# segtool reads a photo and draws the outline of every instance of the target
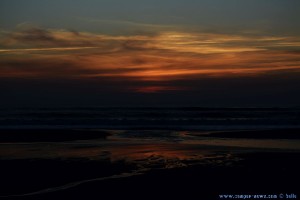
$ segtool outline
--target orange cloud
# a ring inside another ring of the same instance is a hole
[[[1,37],[0,54],[0,77],[51,78],[51,77],[87,79],[91,78],[120,79],[138,81],[171,81],[179,79],[198,79],[204,76],[218,77],[227,76],[252,76],[280,72],[300,72],[300,39],[293,37],[257,36],[233,35],[202,33],[163,32],[152,35],[140,35],[122,36],[102,35],[89,33],[60,30],[31,29],[25,31],[9,33]],[[135,88],[135,92],[157,92],[177,89],[170,86],[155,86]]]

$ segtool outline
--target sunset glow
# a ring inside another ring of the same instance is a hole
[[[288,49],[292,47],[300,49],[298,37],[263,37],[214,34],[204,34],[173,32],[163,32],[153,36],[140,35],[134,36],[120,36],[98,35],[89,33],[73,33],[66,31],[61,31],[36,29],[19,32],[13,32],[2,35],[3,44],[0,50],[2,58],[0,68],[2,77],[52,77],[61,76],[61,72],[65,72],[65,78],[75,77],[79,78],[98,77],[119,77],[137,80],[156,80],[193,79],[197,79],[204,75],[215,76],[255,75],[272,71],[293,71],[298,72],[300,68],[300,62],[299,53]],[[41,40],[31,40],[36,38]]]
[[[0,28],[0,77],[4,88],[15,87],[14,84],[24,83],[35,96],[39,90],[45,91],[37,86],[46,87],[53,92],[60,88],[73,94],[72,99],[87,95],[97,103],[95,96],[99,95],[99,105],[104,97],[115,99],[124,95],[127,102],[132,101],[131,95],[141,95],[142,99],[157,95],[158,99],[162,98],[169,102],[169,94],[180,94],[184,96],[177,101],[183,102],[189,99],[194,102],[212,102],[204,98],[220,99],[213,95],[221,95],[224,90],[232,92],[233,96],[238,96],[245,91],[242,87],[247,87],[253,94],[244,94],[249,101],[260,90],[260,94],[273,99],[274,96],[286,99],[284,93],[294,94],[298,89],[296,83],[300,74],[300,32],[298,18],[293,18],[299,13],[293,1],[270,3],[260,1],[239,3],[233,0],[223,5],[213,6],[216,2],[210,1],[192,1],[181,5],[182,1],[178,0],[155,3],[146,1],[118,2],[106,1],[85,3],[83,7],[63,1],[61,5],[54,3],[48,7],[31,0],[30,6],[24,4],[24,13],[18,11],[11,2],[4,0],[1,10],[6,20]],[[194,94],[198,94],[197,99],[190,98]],[[34,14],[32,8],[42,13]],[[281,88],[280,91],[273,91],[273,88]],[[230,94],[227,102],[232,102]],[[52,86],[58,83],[63,86]],[[82,90],[85,95],[78,94]],[[64,96],[62,91],[58,96]],[[238,84],[231,85],[234,81]],[[70,13],[70,8],[74,13]]]

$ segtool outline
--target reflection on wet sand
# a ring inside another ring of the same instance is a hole
[[[1,143],[0,148],[1,165],[8,168],[10,173],[5,175],[4,181],[7,186],[7,191],[5,195],[23,194],[32,195],[63,190],[67,188],[76,187],[84,183],[133,176],[147,173],[154,170],[169,169],[185,169],[198,166],[206,170],[217,167],[237,167],[242,164],[246,157],[249,161],[249,157],[241,156],[243,154],[261,152],[272,153],[285,153],[299,152],[300,148],[300,144],[299,139],[290,140],[286,139],[259,139],[225,138],[209,137],[203,136],[207,132],[171,131],[144,131],[140,130],[130,131],[123,130],[119,131],[110,131],[109,137],[98,139],[93,139],[58,142],[37,142]],[[33,169],[37,167],[40,175],[36,182],[44,182],[44,185],[35,185],[33,180],[29,185],[28,180],[31,173],[38,173]],[[51,176],[46,172],[50,169],[56,171],[59,176]],[[20,165],[27,174],[21,171],[11,170]],[[13,183],[11,187],[6,183],[10,181]],[[16,182],[20,185],[15,187]]]
[[[199,161],[214,157],[222,157],[226,158],[233,153],[237,153],[253,151],[287,151],[291,150],[300,151],[300,140],[296,139],[294,140],[280,139],[282,140],[266,139],[262,140],[260,139],[216,138],[200,137],[207,132],[192,133],[185,131],[147,131],[137,130],[135,131],[111,131],[109,136],[105,139],[81,140],[65,142],[44,142],[22,143],[4,143],[0,145],[0,155],[2,159],[61,159],[65,160],[70,159],[105,160],[112,162],[123,160],[130,163],[136,163],[139,165],[150,165],[153,167],[156,165],[165,168],[169,168],[183,166],[187,163]]]

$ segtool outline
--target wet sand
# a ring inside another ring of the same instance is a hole
[[[235,163],[226,160],[220,161],[221,165],[204,163],[180,168],[151,170],[146,173],[138,174],[132,174],[128,176],[87,181],[72,187],[56,190],[49,192],[42,189],[45,188],[50,188],[56,185],[63,185],[69,182],[75,182],[79,180],[87,180],[97,177],[109,177],[127,168],[127,172],[134,171],[134,167],[125,163],[111,164],[108,162],[96,162],[80,160],[69,161],[55,160],[41,160],[1,161],[2,170],[1,181],[2,188],[1,195],[20,194],[30,191],[42,191],[31,195],[8,197],[4,199],[95,199],[99,198],[146,199],[202,199],[206,198],[213,199],[218,199],[218,195],[225,194],[265,194],[298,193],[299,187],[290,179],[299,180],[300,157],[300,153],[273,153],[264,153],[260,152],[237,155],[241,160]],[[11,173],[2,173],[7,170]]]
[[[211,137],[231,138],[240,138],[259,139],[300,139],[300,129],[280,129],[274,130],[270,129],[272,130],[254,130],[248,131],[250,130],[238,131],[228,131],[210,132],[212,133],[202,135],[202,136]]]
[[[104,139],[111,135],[110,130],[88,129],[25,129],[10,129],[8,130],[4,129],[0,129],[0,143],[5,143],[10,142],[14,143],[21,142],[59,142],[77,140]],[[201,131],[191,131],[190,135],[197,136],[206,137],[229,138],[238,138],[261,139],[300,139],[300,129],[279,129],[275,130],[269,129],[271,130],[257,130],[219,131],[204,131],[203,135]],[[196,134],[192,133],[196,132]],[[198,134],[200,132],[201,134]]]
[[[298,149],[272,149],[225,146],[216,146],[178,141],[169,136],[173,140],[149,139],[154,135],[162,135],[149,132],[146,139],[136,138],[135,133],[126,132],[113,137],[110,131],[77,131],[73,136],[74,131],[66,132],[60,130],[45,132],[38,130],[26,133],[30,135],[26,140],[20,138],[8,144],[6,139],[1,140],[1,149],[8,152],[1,152],[0,167],[0,182],[1,186],[0,199],[220,199],[218,195],[227,194],[272,194],[276,195],[290,193],[299,195],[299,187],[292,180],[300,180],[300,153]],[[260,134],[264,135],[262,139],[271,134],[280,138],[287,132],[294,135],[298,131],[278,131],[256,132],[252,135]],[[230,136],[244,137],[243,133],[234,132],[216,132],[207,138]],[[2,137],[10,132],[0,132]],[[11,133],[20,134],[21,130]],[[54,138],[62,134],[62,138]],[[72,140],[76,142],[66,142]]]
[[[76,129],[72,130],[72,129],[36,129],[0,129],[0,143],[11,142],[58,142],[76,140],[81,140],[94,139],[105,138],[110,135],[109,132],[100,130],[96,130],[90,129],[92,130]]]

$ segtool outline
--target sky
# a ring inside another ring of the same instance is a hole
[[[294,0],[139,0],[0,0],[0,106],[147,106],[189,106],[240,107],[300,106],[300,1]]]

